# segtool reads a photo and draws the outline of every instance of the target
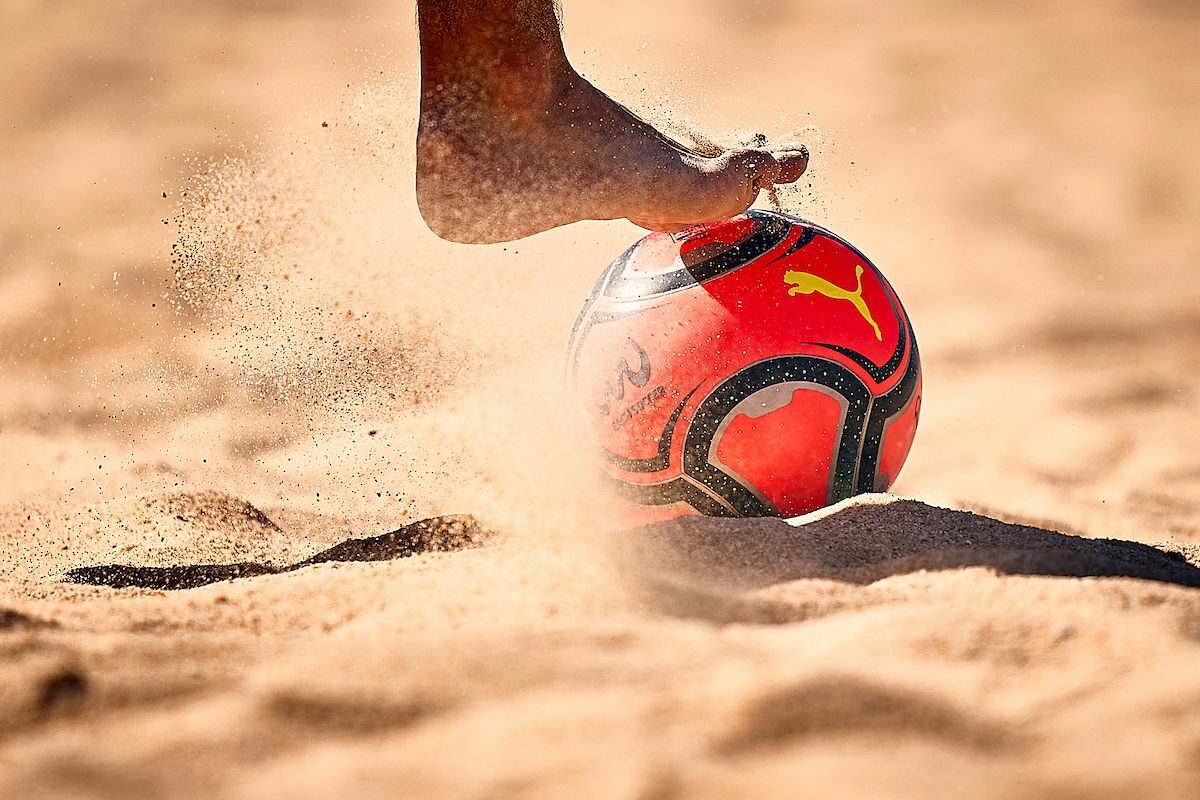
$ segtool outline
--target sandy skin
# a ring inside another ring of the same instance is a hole
[[[422,0],[418,4],[421,44],[421,106],[417,145],[417,194],[421,213],[432,230],[444,239],[470,244],[513,240],[580,220],[625,218],[645,228],[666,232],[735,215],[751,205],[761,190],[796,181],[808,166],[808,152],[801,144],[778,149],[745,148],[704,156],[667,137],[591,84],[571,66],[564,51],[552,0]]]

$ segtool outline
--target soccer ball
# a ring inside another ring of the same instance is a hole
[[[815,224],[787,214],[753,209],[730,220],[693,227],[676,234],[651,233],[629,248],[604,271],[585,303],[572,332],[566,363],[567,378],[597,439],[603,474],[624,508],[623,520],[636,524],[692,513],[720,516],[796,516],[863,492],[884,491],[894,482],[909,452],[919,418],[922,382],[918,352],[911,325],[898,297],[876,267],[848,242]]]

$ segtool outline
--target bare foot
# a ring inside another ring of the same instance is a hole
[[[506,30],[503,15],[491,14],[484,29],[448,31],[431,8],[447,1],[429,0],[422,9],[422,100],[417,142],[417,200],[428,227],[445,240],[468,243],[488,243],[512,240],[580,220],[626,218],[647,229],[670,231],[735,215],[750,206],[760,190],[799,179],[807,167],[808,152],[801,146],[771,152],[765,149],[736,149],[714,157],[703,156],[673,141],[594,87],[568,64],[556,34],[528,37],[530,19],[515,19],[517,30]],[[515,17],[530,13],[520,1],[507,0],[497,11],[507,7]]]

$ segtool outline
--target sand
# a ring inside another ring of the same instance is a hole
[[[0,9],[0,187],[0,362],[0,798],[157,797],[550,798],[947,797],[1200,797],[1200,353],[1199,216],[1197,8],[1187,1],[955,4],[566,1],[567,46],[584,73],[650,116],[733,141],[760,131],[779,138],[802,129],[814,152],[812,174],[781,201],[861,245],[902,295],[922,343],[926,397],[916,445],[892,497],[867,496],[800,520],[687,520],[634,530],[609,531],[556,377],[569,326],[596,273],[640,233],[627,223],[587,223],[499,248],[442,244],[420,225],[412,201],[415,34],[410,4],[130,2],[117,7],[10,2]]]

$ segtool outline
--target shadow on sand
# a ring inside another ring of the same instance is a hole
[[[919,572],[981,566],[1001,574],[1070,577],[1125,577],[1200,588],[1200,570],[1181,553],[1131,541],[1079,537],[1028,525],[1012,524],[975,513],[938,508],[917,501],[893,499],[852,503],[814,516],[800,525],[767,518],[748,520],[688,517],[643,528],[619,543],[619,560],[633,595],[658,612],[717,621],[785,622],[806,616],[803,609],[746,595],[774,585],[801,579],[819,579],[863,585],[891,576]]]
[[[452,551],[479,547],[491,536],[471,516],[443,516],[420,521],[380,536],[347,540],[297,563],[281,567],[251,562],[228,564],[198,564],[161,567],[122,565],[85,566],[68,571],[67,580],[77,583],[108,586],[116,588],[135,587],[168,590],[188,589],[227,580],[283,573],[322,563],[382,561],[409,557],[423,553]]]
[[[689,517],[614,534],[612,554],[633,592],[663,612],[719,618],[725,615],[703,607],[714,602],[724,605],[741,594],[797,579],[821,579],[864,585],[889,576],[925,570],[986,567],[1004,574],[1074,577],[1127,577],[1200,588],[1200,570],[1182,554],[1124,540],[1088,539],[1031,526],[1008,523],[975,513],[938,508],[912,500],[859,501],[815,515],[801,525],[770,518],[740,519]],[[192,588],[220,581],[286,572],[321,563],[390,560],[431,552],[446,552],[483,546],[493,537],[470,516],[445,516],[422,521],[378,537],[348,540],[295,564],[281,567],[257,563],[179,565],[166,567],[118,565],[78,567],[67,574],[68,580],[86,584],[171,590]]]

